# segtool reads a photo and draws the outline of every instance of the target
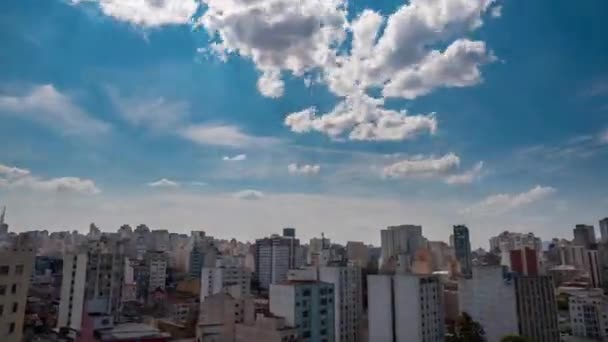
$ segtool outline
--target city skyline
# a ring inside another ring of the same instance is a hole
[[[0,3],[0,21],[7,23],[0,36],[6,45],[0,74],[0,205],[8,206],[7,219],[12,231],[77,229],[85,234],[91,221],[112,232],[126,222],[179,232],[201,229],[212,235],[248,241],[294,226],[301,237],[321,236],[380,244],[378,230],[401,224],[421,224],[428,239],[447,241],[454,224],[469,226],[472,247],[487,247],[489,238],[505,230],[534,233],[545,241],[555,237],[570,237],[575,224],[592,224],[599,234],[598,221],[606,216],[605,171],[608,166],[608,44],[601,33],[608,29],[601,16],[608,8],[605,2],[555,4],[550,12],[543,3],[482,0],[432,1],[335,1],[243,0],[167,0],[152,2],[53,0],[41,4],[30,0]],[[253,15],[259,10],[268,11],[268,17]]]

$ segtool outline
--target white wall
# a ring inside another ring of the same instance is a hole
[[[81,328],[85,293],[87,266],[87,254],[78,254],[74,266],[74,254],[69,254],[63,257],[63,274],[60,305],[59,309],[57,327],[63,327],[68,326],[68,317],[71,310],[71,317],[69,327],[78,330]],[[72,300],[71,299],[72,309],[69,308],[70,302],[70,293]],[[72,278],[73,271],[75,271],[75,276]],[[72,279],[74,281],[72,287]]]
[[[419,278],[415,276],[400,275],[394,277],[394,282],[395,322],[396,341],[422,341],[420,302],[420,293]]]
[[[506,283],[503,279],[503,272],[501,267],[494,267],[487,266],[483,267],[475,267],[473,271],[473,279],[460,279],[458,296],[459,298],[460,312],[467,312],[474,320],[479,322],[484,328],[488,341],[499,341],[501,337],[511,334],[518,334],[518,327],[516,301],[514,282]]]
[[[391,276],[387,275],[368,275],[368,313],[369,335],[369,341],[376,341],[380,342],[387,341],[393,341],[392,301]]]
[[[283,285],[271,284],[269,294],[269,308],[270,312],[277,316],[285,318],[287,325],[294,326],[296,325],[295,318],[295,286],[289,285]]]

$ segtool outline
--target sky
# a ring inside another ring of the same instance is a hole
[[[505,230],[535,233],[545,239],[570,236],[576,223],[595,224],[608,213],[608,53],[606,1],[544,1],[442,0],[378,1],[364,0],[23,0],[0,2],[0,205],[7,205],[7,220],[14,232],[35,229],[87,231],[90,221],[110,232],[125,224],[147,223],[151,228],[183,232],[201,229],[216,237],[252,240],[293,226],[304,240],[323,233],[339,243],[353,240],[379,244],[379,230],[389,225],[420,224],[427,239],[447,241],[455,223],[469,226],[473,246],[488,247],[488,238]]]

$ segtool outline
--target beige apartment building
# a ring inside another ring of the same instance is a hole
[[[23,249],[10,249],[8,250],[0,250],[0,336],[2,336],[2,342],[21,342],[25,312],[27,295],[30,278],[34,261],[34,254],[31,250]]]

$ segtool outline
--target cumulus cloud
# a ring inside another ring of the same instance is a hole
[[[410,159],[402,160],[384,167],[382,170],[382,175],[387,178],[432,177],[440,175],[444,175],[458,168],[460,164],[460,158],[452,152],[441,157],[431,157],[417,156]]]
[[[76,4],[93,3],[97,4],[103,13],[120,21],[128,22],[136,25],[150,27],[156,27],[165,25],[186,24],[190,23],[192,18],[200,6],[198,0],[71,0],[72,3]]]
[[[11,115],[49,127],[63,134],[72,135],[88,136],[101,134],[109,131],[110,125],[96,119],[87,112],[72,102],[70,98],[56,89],[52,84],[34,86],[25,93],[8,95],[0,95],[0,115]]]
[[[161,179],[153,182],[148,183],[147,185],[151,187],[166,188],[176,188],[180,186],[178,182],[164,178]]]
[[[179,134],[183,137],[196,143],[203,145],[208,145],[232,147],[251,147],[268,146],[273,145],[279,142],[277,139],[269,137],[263,137],[253,136],[243,133],[237,126],[224,125],[200,124],[198,125],[192,125],[184,128],[179,131]]]
[[[481,176],[482,171],[483,167],[483,162],[480,161],[471,169],[464,172],[460,174],[455,174],[447,176],[444,180],[446,184],[455,185],[468,184],[472,183]]]
[[[340,138],[347,133],[350,140],[364,140],[373,141],[410,139],[424,132],[435,133],[438,125],[434,114],[426,115],[408,115],[406,111],[395,111],[382,108],[384,101],[359,93],[359,94],[347,97],[330,112],[318,116],[314,107],[308,108],[302,111],[290,114],[286,117],[284,122],[293,132],[300,133],[315,131],[326,134],[333,138]]]
[[[255,190],[247,189],[249,190],[243,190],[233,194],[233,197],[244,200],[256,200],[260,199],[264,197],[264,195],[262,192]]]
[[[288,170],[289,174],[296,175],[315,175],[319,173],[321,168],[319,164],[311,165],[307,164],[299,165],[296,163],[292,163],[288,165]]]
[[[73,177],[64,177],[45,179],[31,174],[30,170],[7,166],[0,164],[0,189],[22,189],[35,191],[39,191],[63,193],[98,194],[100,191],[92,180]]]
[[[229,156],[224,156],[222,159],[222,160],[227,161],[243,161],[247,159],[247,155],[245,154],[237,154],[239,155]]]
[[[283,83],[280,79],[280,71],[285,70],[301,77],[306,71],[323,66],[336,55],[336,46],[346,38],[346,4],[344,0],[328,0],[324,1],[306,0],[202,0],[207,6],[207,10],[198,20],[198,25],[204,27],[212,37],[217,37],[212,50],[224,58],[227,53],[236,53],[243,57],[250,58],[262,73],[258,86],[263,95],[273,97],[280,96],[283,91]]]
[[[555,188],[538,185],[526,192],[515,194],[507,194],[507,193],[492,195],[462,211],[463,214],[484,215],[495,215],[502,214],[524,207],[533,203],[541,201],[552,195],[556,192]]]

